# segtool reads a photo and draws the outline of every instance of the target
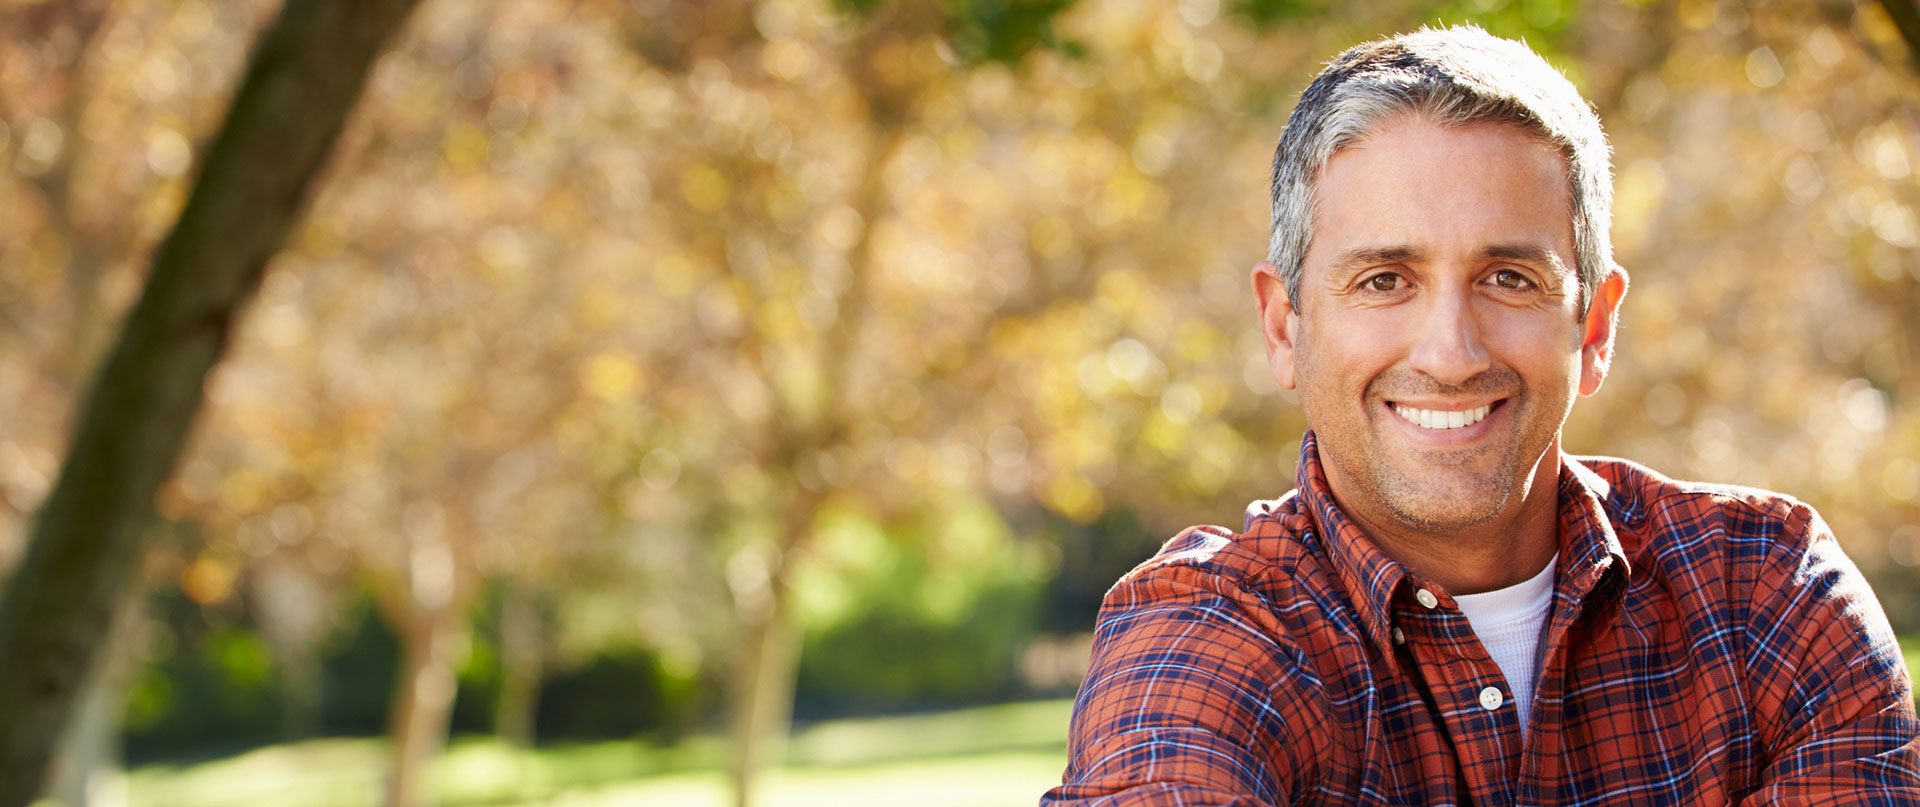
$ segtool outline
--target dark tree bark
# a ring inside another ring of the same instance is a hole
[[[132,679],[139,671],[139,648],[146,619],[146,587],[135,585],[124,592],[104,642],[101,656],[80,694],[50,768],[49,794],[64,807],[95,807],[125,803],[123,795],[100,789],[115,782],[121,773],[120,732]]]
[[[417,0],[289,0],[258,46],[224,124],[205,152],[201,173],[174,228],[158,248],[146,284],[82,406],[60,478],[36,518],[25,557],[0,600],[0,759],[0,807],[22,807],[40,795],[52,751],[94,661],[151,520],[153,494],[172,469],[201,403],[204,378],[222,354],[235,318],[301,212],[312,182],[347,118],[380,47],[401,24]]]
[[[1920,70],[1920,4],[1912,0],[1879,0],[1908,47],[1910,60],[1915,70]]]

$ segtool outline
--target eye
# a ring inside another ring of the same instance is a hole
[[[1401,288],[1406,281],[1399,274],[1392,272],[1382,272],[1382,273],[1371,276],[1362,281],[1362,286],[1365,290],[1377,292],[1389,292]]]
[[[1533,282],[1522,273],[1512,269],[1499,269],[1488,279],[1495,285],[1504,289],[1517,290],[1530,288],[1534,286]]]

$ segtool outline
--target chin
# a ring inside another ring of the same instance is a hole
[[[1423,502],[1418,504],[1391,500],[1387,502],[1389,510],[1406,525],[1425,533],[1449,533],[1473,528],[1492,521],[1499,513],[1505,500],[1484,504],[1480,506],[1463,506],[1463,502],[1429,503]]]
[[[1442,533],[1468,529],[1491,521],[1503,510],[1511,498],[1514,486],[1493,480],[1473,480],[1464,484],[1432,485],[1433,480],[1401,480],[1401,484],[1388,486],[1384,502],[1390,512],[1407,525],[1423,532]]]

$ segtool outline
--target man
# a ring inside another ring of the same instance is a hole
[[[1562,455],[1559,433],[1575,396],[1595,393],[1607,372],[1626,275],[1610,258],[1608,146],[1594,113],[1568,82],[1524,46],[1471,29],[1428,30],[1354,48],[1329,65],[1305,92],[1282,135],[1274,165],[1272,245],[1252,277],[1274,379],[1297,392],[1308,423],[1294,493],[1249,507],[1244,533],[1209,526],[1187,530],[1110,590],[1099,619],[1093,661],[1076,705],[1067,775],[1042,804],[1165,805],[1398,804],[1555,805],[1920,804],[1920,735],[1910,682],[1879,604],[1818,515],[1797,500],[1760,490],[1677,482],[1627,461]]]

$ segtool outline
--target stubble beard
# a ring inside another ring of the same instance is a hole
[[[1523,474],[1521,450],[1527,435],[1513,433],[1503,447],[1483,449],[1501,452],[1490,469],[1473,468],[1482,455],[1415,451],[1395,462],[1385,445],[1374,445],[1364,458],[1359,471],[1388,513],[1407,530],[1428,534],[1457,533],[1490,523],[1504,511],[1523,486],[1531,485],[1531,469]],[[1504,392],[1502,407],[1517,430],[1528,422],[1529,407],[1536,403],[1516,371],[1506,367],[1493,367],[1458,387],[1441,387],[1428,379],[1416,380],[1384,375],[1370,381],[1365,400],[1369,402],[1417,393],[1428,394],[1484,395],[1488,392]],[[1369,405],[1366,410],[1370,419],[1398,417]],[[1377,437],[1391,433],[1386,424],[1372,423],[1369,432]],[[1377,392],[1382,388],[1395,390],[1391,396]]]
[[[1455,533],[1483,525],[1495,519],[1513,498],[1516,486],[1517,444],[1510,444],[1497,464],[1492,476],[1462,480],[1472,489],[1463,490],[1456,486],[1443,484],[1437,477],[1407,474],[1383,460],[1367,462],[1366,472],[1386,509],[1402,526],[1414,532],[1430,534]],[[1425,460],[1428,467],[1440,470],[1449,465],[1438,457]],[[1475,502],[1484,503],[1481,507],[1470,507]]]

